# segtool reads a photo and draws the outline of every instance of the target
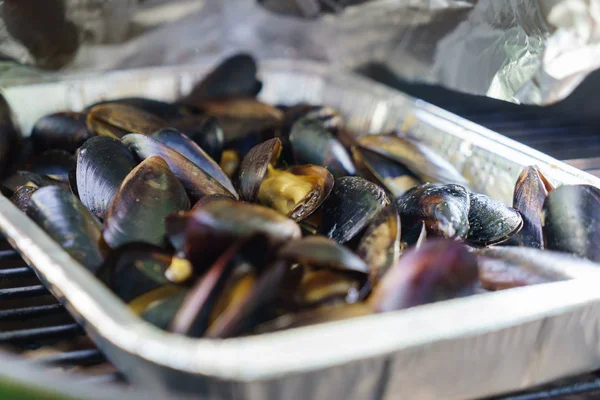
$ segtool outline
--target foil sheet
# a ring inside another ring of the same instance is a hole
[[[600,272],[596,264],[567,257],[552,265],[540,259],[541,266],[570,280],[485,294],[423,306],[412,309],[250,337],[221,340],[193,339],[164,332],[140,320],[108,289],[72,258],[10,201],[0,195],[0,230],[35,269],[42,281],[72,313],[110,360],[133,382],[152,391],[157,398],[166,397],[169,390],[207,399],[319,399],[456,399],[477,398],[526,388],[600,367],[600,294],[597,289]],[[600,186],[599,179],[431,105],[357,76],[330,70],[325,64],[280,60],[261,63],[260,72],[265,85],[260,97],[267,102],[290,104],[301,102],[324,103],[340,109],[352,131],[369,133],[395,128],[404,130],[442,154],[475,183],[476,189],[509,203],[513,186],[523,166],[535,164],[556,184],[585,183]],[[206,65],[150,69],[65,77],[58,81],[27,82],[28,78],[8,84],[2,91],[26,135],[39,116],[58,110],[81,109],[89,103],[117,97],[138,96],[172,100],[188,93],[192,86],[208,69]]]

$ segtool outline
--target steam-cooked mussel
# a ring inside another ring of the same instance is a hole
[[[49,186],[40,188],[33,193],[28,211],[28,215],[36,222],[74,258],[94,273],[99,268],[104,258],[100,247],[101,235],[100,225],[94,217],[87,209],[68,189],[57,186]]]
[[[31,133],[31,139],[33,144],[33,148],[36,153],[40,153],[52,149],[60,149],[72,153],[88,139],[94,135],[88,129],[86,123],[86,115],[81,113],[73,112],[60,112],[41,117],[35,124]]]
[[[139,133],[148,135],[166,126],[166,122],[160,118],[139,108],[123,104],[114,103],[96,105],[89,110],[86,122],[88,130],[97,135],[106,136],[118,139],[129,133]]]
[[[545,240],[546,248],[571,253],[598,262],[600,261],[600,219],[600,190],[592,186],[586,185],[565,185],[548,192],[543,208],[544,214],[544,224],[543,229]]]
[[[51,177],[27,171],[16,171],[1,183],[6,188],[14,192],[17,189],[22,186],[40,187],[49,186],[57,186],[68,187],[65,182],[51,178]]]
[[[468,188],[469,184],[465,177],[449,162],[438,154],[422,143],[399,134],[384,134],[380,135],[367,135],[363,136],[358,139],[359,146],[368,150],[372,151],[397,162],[403,165],[425,182],[436,183],[452,183],[461,185]]]
[[[524,169],[518,177],[514,192],[513,201],[513,207],[522,215],[523,223],[523,228],[506,243],[509,244],[514,244],[522,246],[544,249],[544,240],[542,226],[542,216],[543,206],[549,191],[553,189],[552,185],[541,172],[537,167],[529,166]]]
[[[67,181],[69,172],[75,169],[76,164],[75,157],[71,154],[63,150],[54,149],[46,151],[39,155],[32,157],[26,161],[23,169],[27,170],[27,171],[47,176],[60,181]]]
[[[344,176],[355,175],[356,170],[352,159],[342,144],[329,132],[326,124],[320,120],[308,117],[304,117],[293,124],[289,137],[294,159],[296,164],[313,164],[322,166],[328,169],[331,174],[336,178]]]
[[[19,186],[14,192],[9,199],[22,211],[27,213],[29,208],[31,204],[31,197],[38,187],[26,186]]]
[[[343,126],[343,120],[339,111],[331,107],[327,106],[304,104],[300,104],[287,108],[284,112],[284,121],[281,134],[283,136],[288,136],[294,123],[295,123],[302,118],[314,119],[322,122],[327,130],[335,135]]]
[[[229,178],[216,162],[200,146],[185,135],[177,130],[172,128],[165,128],[154,133],[150,136],[156,140],[177,151],[210,175],[232,193],[237,193]]]
[[[371,182],[359,177],[343,177],[335,180],[334,187],[331,193],[322,206],[323,217],[320,232],[326,236],[340,243],[348,242],[367,226],[389,202],[383,189]]]
[[[192,116],[180,119],[169,124],[174,128],[182,132],[197,144],[217,162],[220,162],[224,148],[224,133],[216,118],[208,116]]]
[[[438,239],[427,241],[417,250],[409,250],[392,266],[375,287],[368,300],[371,305],[379,312],[393,311],[430,303],[469,295],[473,294],[478,275],[478,269],[476,256],[472,254],[460,243],[449,240]]]
[[[250,150],[243,159],[240,168],[240,174],[238,180],[238,186],[240,195],[243,200],[253,202],[257,200],[259,189],[268,172],[268,167],[276,165],[279,156],[282,150],[281,142],[279,138],[273,138],[257,145]]]
[[[133,155],[121,141],[103,136],[99,136],[88,139],[79,149],[77,155],[77,165],[75,177],[78,196],[86,207],[97,217],[103,220],[110,204],[126,176],[136,167],[137,163]]]
[[[151,157],[146,159],[128,174],[111,202],[106,215],[103,232],[104,239],[108,245],[114,248],[126,243],[139,241],[160,245],[166,244],[164,220],[166,216],[179,211],[185,211],[189,209],[190,203],[184,188],[169,168],[166,162],[159,157]]]
[[[235,150],[226,150],[221,154],[221,159],[219,164],[221,168],[230,179],[238,175],[238,171],[241,163],[241,158],[239,153]]]
[[[207,195],[216,194],[237,198],[237,193],[232,193],[222,184],[201,168],[176,151],[165,145],[149,137],[138,134],[130,134],[123,137],[122,142],[130,148],[139,159],[143,160],[147,158],[157,156],[162,158],[168,165],[170,169],[181,182],[192,200],[195,201]]]
[[[424,222],[428,233],[433,236],[457,239],[462,239],[466,237],[469,229],[469,223],[468,219],[470,206],[470,198],[469,193],[464,187],[454,184],[435,184],[431,183],[418,186],[408,191],[396,201],[396,206],[401,218],[404,228],[408,229],[422,221]]]
[[[156,116],[166,121],[172,121],[195,114],[195,111],[193,107],[182,104],[171,103],[163,101],[140,97],[127,97],[123,98],[120,98],[98,102],[86,107],[87,112],[96,106],[110,104],[119,104],[134,107]]]
[[[502,203],[482,194],[470,193],[470,205],[468,217],[469,229],[466,240],[474,244],[486,246],[503,242],[507,240],[518,232],[522,227],[523,221],[520,213],[514,209],[506,206]]]

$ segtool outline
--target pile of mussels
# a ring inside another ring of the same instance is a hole
[[[232,337],[405,308],[473,294],[562,279],[538,266],[536,260],[556,249],[600,262],[598,215],[600,190],[586,185],[553,187],[536,167],[525,168],[516,183],[513,208],[470,190],[468,182],[451,164],[429,148],[399,132],[360,136],[346,130],[339,112],[327,106],[302,104],[271,107],[255,99],[262,86],[252,57],[240,54],[225,60],[197,84],[190,95],[172,103],[142,98],[125,98],[93,104],[81,112],[60,112],[40,118],[31,132],[31,157],[10,163],[9,151],[4,153],[4,169],[11,169],[1,188],[21,210],[28,214],[75,259],[90,270],[144,319],[166,330],[195,337]],[[16,144],[6,118],[0,117],[3,144]]]

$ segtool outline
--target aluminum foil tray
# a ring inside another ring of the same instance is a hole
[[[204,398],[225,399],[431,399],[472,398],[517,390],[600,367],[600,272],[590,263],[576,263],[570,259],[550,267],[571,280],[485,294],[418,307],[412,309],[256,336],[224,340],[193,339],[164,332],[140,320],[108,289],[63,251],[55,242],[5,198],[0,196],[0,229],[33,266],[44,283],[78,319],[95,342],[129,379],[153,390],[158,397],[172,389]],[[260,65],[264,84],[261,99],[273,103],[311,102],[332,105],[345,113],[350,128],[357,132],[377,132],[400,127],[444,155],[472,180],[476,189],[510,204],[514,182],[523,166],[537,164],[556,184],[585,183],[600,186],[599,179],[426,103],[348,73],[329,71],[322,64],[271,60]],[[54,111],[80,108],[100,100],[125,96],[141,96],[172,100],[186,93],[209,68],[205,65],[104,73],[100,75],[64,77],[50,81],[5,84],[3,92],[25,134],[40,116]]]

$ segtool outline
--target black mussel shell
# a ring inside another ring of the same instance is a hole
[[[69,172],[75,168],[76,164],[75,157],[69,152],[62,150],[48,150],[37,156],[30,158],[26,163],[24,169],[31,172],[51,177],[51,178],[63,181],[67,181]]]
[[[93,136],[93,133],[88,130],[86,123],[86,115],[81,113],[73,112],[59,112],[42,117],[37,121],[32,130],[31,135],[34,151],[40,153],[52,149],[60,149],[72,153],[76,151],[86,140]]]
[[[257,67],[256,62],[252,56],[244,53],[238,53],[224,60],[199,82],[195,85],[190,94],[182,100],[183,103],[196,104],[200,101],[210,98],[216,98],[238,96],[256,96],[262,88],[262,83],[257,78]]]
[[[192,200],[195,201],[207,195],[217,194],[238,198],[237,193],[232,193],[209,174],[182,155],[178,152],[163,144],[149,137],[138,134],[130,134],[123,137],[122,142],[129,147],[139,159],[143,160],[147,158],[157,156],[162,158],[168,165],[170,169],[181,182]]]
[[[114,103],[96,105],[90,109],[87,116],[87,126],[90,131],[97,135],[106,136],[116,139],[120,139],[125,135],[129,133],[139,133],[149,135],[167,125],[165,121],[155,115],[138,108],[124,104]]]
[[[101,235],[100,225],[94,217],[80,201],[68,189],[57,186],[49,186],[40,188],[33,193],[28,211],[28,215],[37,223],[75,259],[95,273],[103,261],[103,255],[100,247]]]
[[[89,110],[98,105],[113,104],[121,104],[134,107],[156,116],[166,121],[171,121],[194,114],[194,108],[185,105],[172,103],[153,99],[138,97],[128,97],[126,98],[122,98],[103,101],[90,105],[85,109],[89,111]]]
[[[470,193],[470,205],[468,217],[469,225],[469,230],[466,239],[469,243],[485,246],[501,243],[507,240],[521,229],[523,225],[523,220],[520,213],[512,208],[483,194]]]
[[[189,209],[190,203],[183,187],[176,177],[170,170],[166,162],[159,157],[151,157],[145,160],[128,174],[113,199],[108,209],[104,225],[103,234],[104,240],[110,247],[115,248],[126,243],[139,241],[160,245],[165,244],[165,235],[166,231],[164,220],[166,216],[179,211],[185,211]]]
[[[293,125],[302,118],[306,117],[310,119],[314,119],[322,122],[328,131],[334,134],[343,127],[343,122],[342,117],[339,111],[327,106],[323,106],[306,104],[299,104],[284,110],[284,121],[281,134],[284,136],[288,136]]]
[[[126,176],[136,167],[137,163],[133,155],[125,145],[118,140],[103,136],[97,136],[86,141],[77,153],[77,166],[75,176],[77,184],[77,192],[83,204],[98,218],[104,219],[109,206]]]
[[[27,171],[17,171],[10,176],[2,183],[6,188],[14,192],[18,187],[25,186],[39,187],[50,186],[57,186],[68,187],[65,183],[59,180],[54,179],[48,176],[35,173]]]
[[[596,262],[600,262],[600,211],[600,190],[594,187],[586,185],[564,185],[549,192],[544,204],[544,221],[543,230],[545,238],[546,249],[571,253],[591,260]]]
[[[352,159],[344,147],[328,130],[326,126],[322,121],[305,117],[299,120],[293,125],[289,138],[291,144],[295,162],[297,164],[313,164],[322,166],[328,169],[331,174],[336,178],[355,174],[356,170]]]
[[[166,128],[158,131],[151,135],[152,138],[170,147],[184,156],[211,176],[232,193],[237,193],[229,178],[216,162],[199,146],[187,136],[175,129],[171,128]]]
[[[13,163],[18,157],[20,153],[21,143],[21,134],[14,116],[5,98],[0,93],[0,178],[4,178],[9,173]]]
[[[31,205],[31,197],[37,189],[36,187],[28,186],[21,186],[16,189],[10,198],[11,202],[12,202],[23,212],[27,213],[29,208]]]
[[[457,242],[449,240],[430,240],[423,244],[420,249],[409,250],[392,266],[375,287],[368,300],[372,307],[379,312],[393,311],[430,303],[469,295],[473,294],[478,277],[478,269],[476,256],[468,251],[465,246]]]
[[[523,226],[521,230],[509,240],[506,244],[544,249],[544,241],[542,225],[542,214],[544,202],[549,192],[553,187],[539,170],[533,166],[529,166],[524,169],[518,177],[514,192],[513,201],[513,207],[521,214],[523,221]]]
[[[217,162],[221,160],[224,144],[224,135],[223,130],[220,126],[216,118],[208,116],[193,116],[177,120],[170,124],[174,128],[182,132],[197,144]]]
[[[343,177],[335,180],[333,190],[322,206],[323,217],[320,232],[324,235],[340,243],[348,242],[370,223],[389,202],[382,188],[360,177]]]
[[[424,184],[408,191],[396,201],[396,206],[401,218],[404,228],[409,229],[422,220],[425,224],[428,233],[433,236],[457,239],[464,239],[467,235],[469,228],[468,215],[469,217],[470,199],[469,193],[463,186],[452,184]]]
[[[458,184],[468,188],[469,184],[465,177],[449,162],[424,144],[406,137],[392,134],[384,134],[382,135],[369,135],[363,136],[358,139],[360,146],[389,158],[405,166],[416,175],[426,182],[438,183],[449,183]]]
[[[252,202],[256,201],[261,184],[266,176],[269,165],[275,165],[282,149],[281,142],[278,138],[272,138],[252,148],[243,159],[240,168],[240,174],[238,180],[238,186],[241,199],[247,201]]]

